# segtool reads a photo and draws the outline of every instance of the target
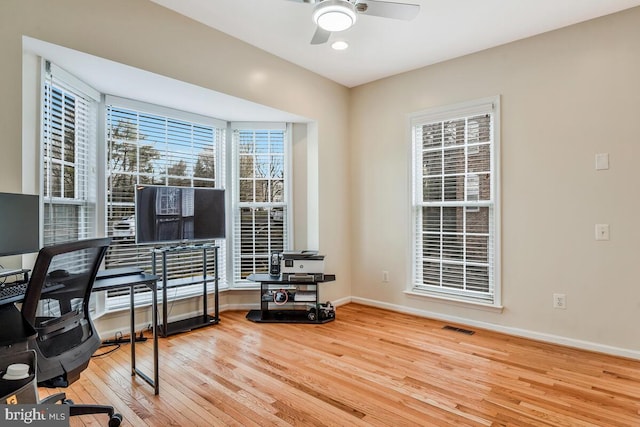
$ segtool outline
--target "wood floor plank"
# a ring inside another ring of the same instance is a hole
[[[471,336],[442,328],[446,323],[356,304],[338,307],[336,321],[320,325],[298,324],[259,324],[247,321],[245,312],[223,312],[220,324],[160,340],[160,395],[154,396],[152,388],[138,377],[131,377],[129,345],[94,359],[78,381],[63,391],[80,403],[111,403],[124,416],[124,426],[506,426],[640,427],[640,361],[621,358],[544,343],[477,329]],[[151,374],[151,341],[136,344],[138,368]],[[72,426],[105,425],[105,417],[74,417]],[[41,388],[41,396],[58,391]]]

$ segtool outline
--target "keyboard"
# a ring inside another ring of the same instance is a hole
[[[0,289],[0,304],[5,304],[22,300],[27,288],[27,283],[21,283],[17,284],[3,285]]]
[[[22,301],[27,289],[28,283],[14,283],[0,286],[0,305]],[[65,286],[58,283],[52,282],[46,282],[43,288],[42,293],[43,293],[61,288]]]

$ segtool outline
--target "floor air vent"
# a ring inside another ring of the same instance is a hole
[[[476,332],[471,330],[470,330],[452,326],[448,325],[446,325],[442,328],[444,329],[466,334],[468,335],[472,335]]]

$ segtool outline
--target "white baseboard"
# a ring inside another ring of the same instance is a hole
[[[354,297],[345,297],[331,302],[336,307],[352,302],[406,314],[481,328],[510,335],[586,350],[633,359],[640,360],[640,351],[616,347],[550,334],[478,321],[456,316],[452,316],[426,310],[421,310],[364,298]],[[220,305],[220,313],[227,311],[247,311],[260,308],[260,303],[246,303],[242,304],[226,304]],[[101,337],[112,337],[117,333],[122,332],[123,328],[116,328],[112,330],[100,330]],[[173,316],[171,320],[182,320],[200,314],[199,312],[191,312]],[[148,320],[135,326],[137,331],[147,327]]]
[[[443,321],[452,322],[463,325],[472,326],[506,334],[535,340],[570,347],[591,351],[638,360],[640,360],[640,351],[616,347],[550,334],[533,331],[467,319],[462,317],[452,316],[425,310],[421,310],[364,298],[354,297],[349,299],[355,303],[371,306],[397,312]]]
[[[249,311],[255,309],[260,309],[260,303],[244,303],[242,304],[224,304],[219,306],[220,313],[227,311]]]
[[[332,301],[331,302],[334,307],[338,307],[342,305],[348,304],[348,303],[352,302],[352,297],[345,297],[340,299]]]

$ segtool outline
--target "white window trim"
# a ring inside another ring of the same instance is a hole
[[[91,129],[90,136],[95,137],[97,144],[93,148],[88,140],[86,146],[89,158],[95,161],[100,158],[100,102],[101,96],[99,92],[79,79],[45,58],[40,58],[40,84],[39,155],[38,159],[39,167],[39,184],[41,199],[41,243],[45,242],[44,222],[44,206],[48,204],[57,205],[73,205],[83,207],[89,207],[93,209],[93,218],[85,217],[90,221],[84,224],[87,228],[83,233],[80,229],[77,234],[82,238],[100,236],[98,224],[100,189],[90,187],[97,187],[96,182],[100,177],[97,170],[89,165],[83,175],[85,179],[78,188],[78,171],[75,167],[75,194],[73,198],[62,197],[47,195],[47,189],[45,189],[45,171],[43,160],[46,144],[45,139],[49,137],[44,127],[46,119],[44,115],[45,107],[45,88],[47,84],[58,86],[61,90],[87,102],[88,114],[84,117],[89,120],[85,123]],[[62,159],[59,164],[67,164],[66,160]],[[78,146],[73,147],[78,151]],[[78,192],[82,193],[80,198]]]
[[[169,304],[180,300],[197,297],[202,297],[203,292],[202,283],[196,283],[182,286],[169,288],[167,301]],[[103,307],[101,314],[113,313],[124,310],[128,310],[130,305],[130,294],[126,294],[113,297],[109,297],[109,307]],[[135,307],[147,306],[152,304],[152,295],[150,291],[137,292],[135,298]],[[164,289],[159,289],[157,293],[157,300],[160,305],[163,299],[163,295]],[[106,292],[100,292],[96,297],[97,302],[106,300]],[[207,286],[207,294],[213,294],[213,282],[209,282]],[[184,281],[196,281],[202,278],[198,277],[181,279]],[[228,290],[228,287],[219,288],[219,291]],[[173,285],[177,281],[171,281]]]
[[[227,128],[227,122],[223,120],[175,109],[154,104],[130,99],[112,95],[105,95],[105,105],[116,105],[120,107],[126,108],[150,114],[173,118],[175,119],[204,124],[223,129]]]
[[[500,173],[501,119],[500,96],[498,95],[461,103],[428,109],[409,114],[407,119],[408,141],[407,147],[409,151],[408,160],[410,164],[408,168],[408,179],[410,184],[408,188],[410,201],[409,218],[408,243],[411,255],[408,260],[407,268],[411,273],[409,282],[406,286],[405,293],[410,296],[427,298],[456,305],[479,307],[484,307],[491,310],[502,310],[501,251],[501,202]],[[494,286],[493,301],[484,301],[480,299],[474,299],[458,295],[451,295],[445,292],[418,289],[414,288],[416,267],[415,214],[414,185],[416,173],[416,168],[421,166],[415,156],[414,126],[428,117],[430,121],[450,120],[460,117],[465,117],[479,113],[486,112],[487,105],[493,105],[493,154],[491,158],[491,197],[494,201],[494,222],[493,227],[494,237],[494,266],[493,270]]]
[[[247,280],[236,280],[234,272],[234,261],[233,250],[235,246],[234,224],[235,213],[239,203],[237,193],[232,190],[237,187],[238,171],[238,166],[235,162],[237,157],[237,152],[234,143],[233,131],[237,129],[250,130],[281,130],[285,132],[285,163],[284,168],[285,180],[285,202],[281,203],[288,209],[286,230],[287,238],[285,244],[287,248],[292,248],[293,242],[293,223],[294,213],[292,183],[292,124],[281,122],[230,122],[228,127],[227,138],[228,155],[232,164],[227,170],[227,181],[229,189],[227,202],[232,206],[231,214],[228,219],[232,222],[229,229],[231,233],[226,237],[230,256],[227,256],[229,289],[236,290],[253,290],[261,288],[258,283]]]

